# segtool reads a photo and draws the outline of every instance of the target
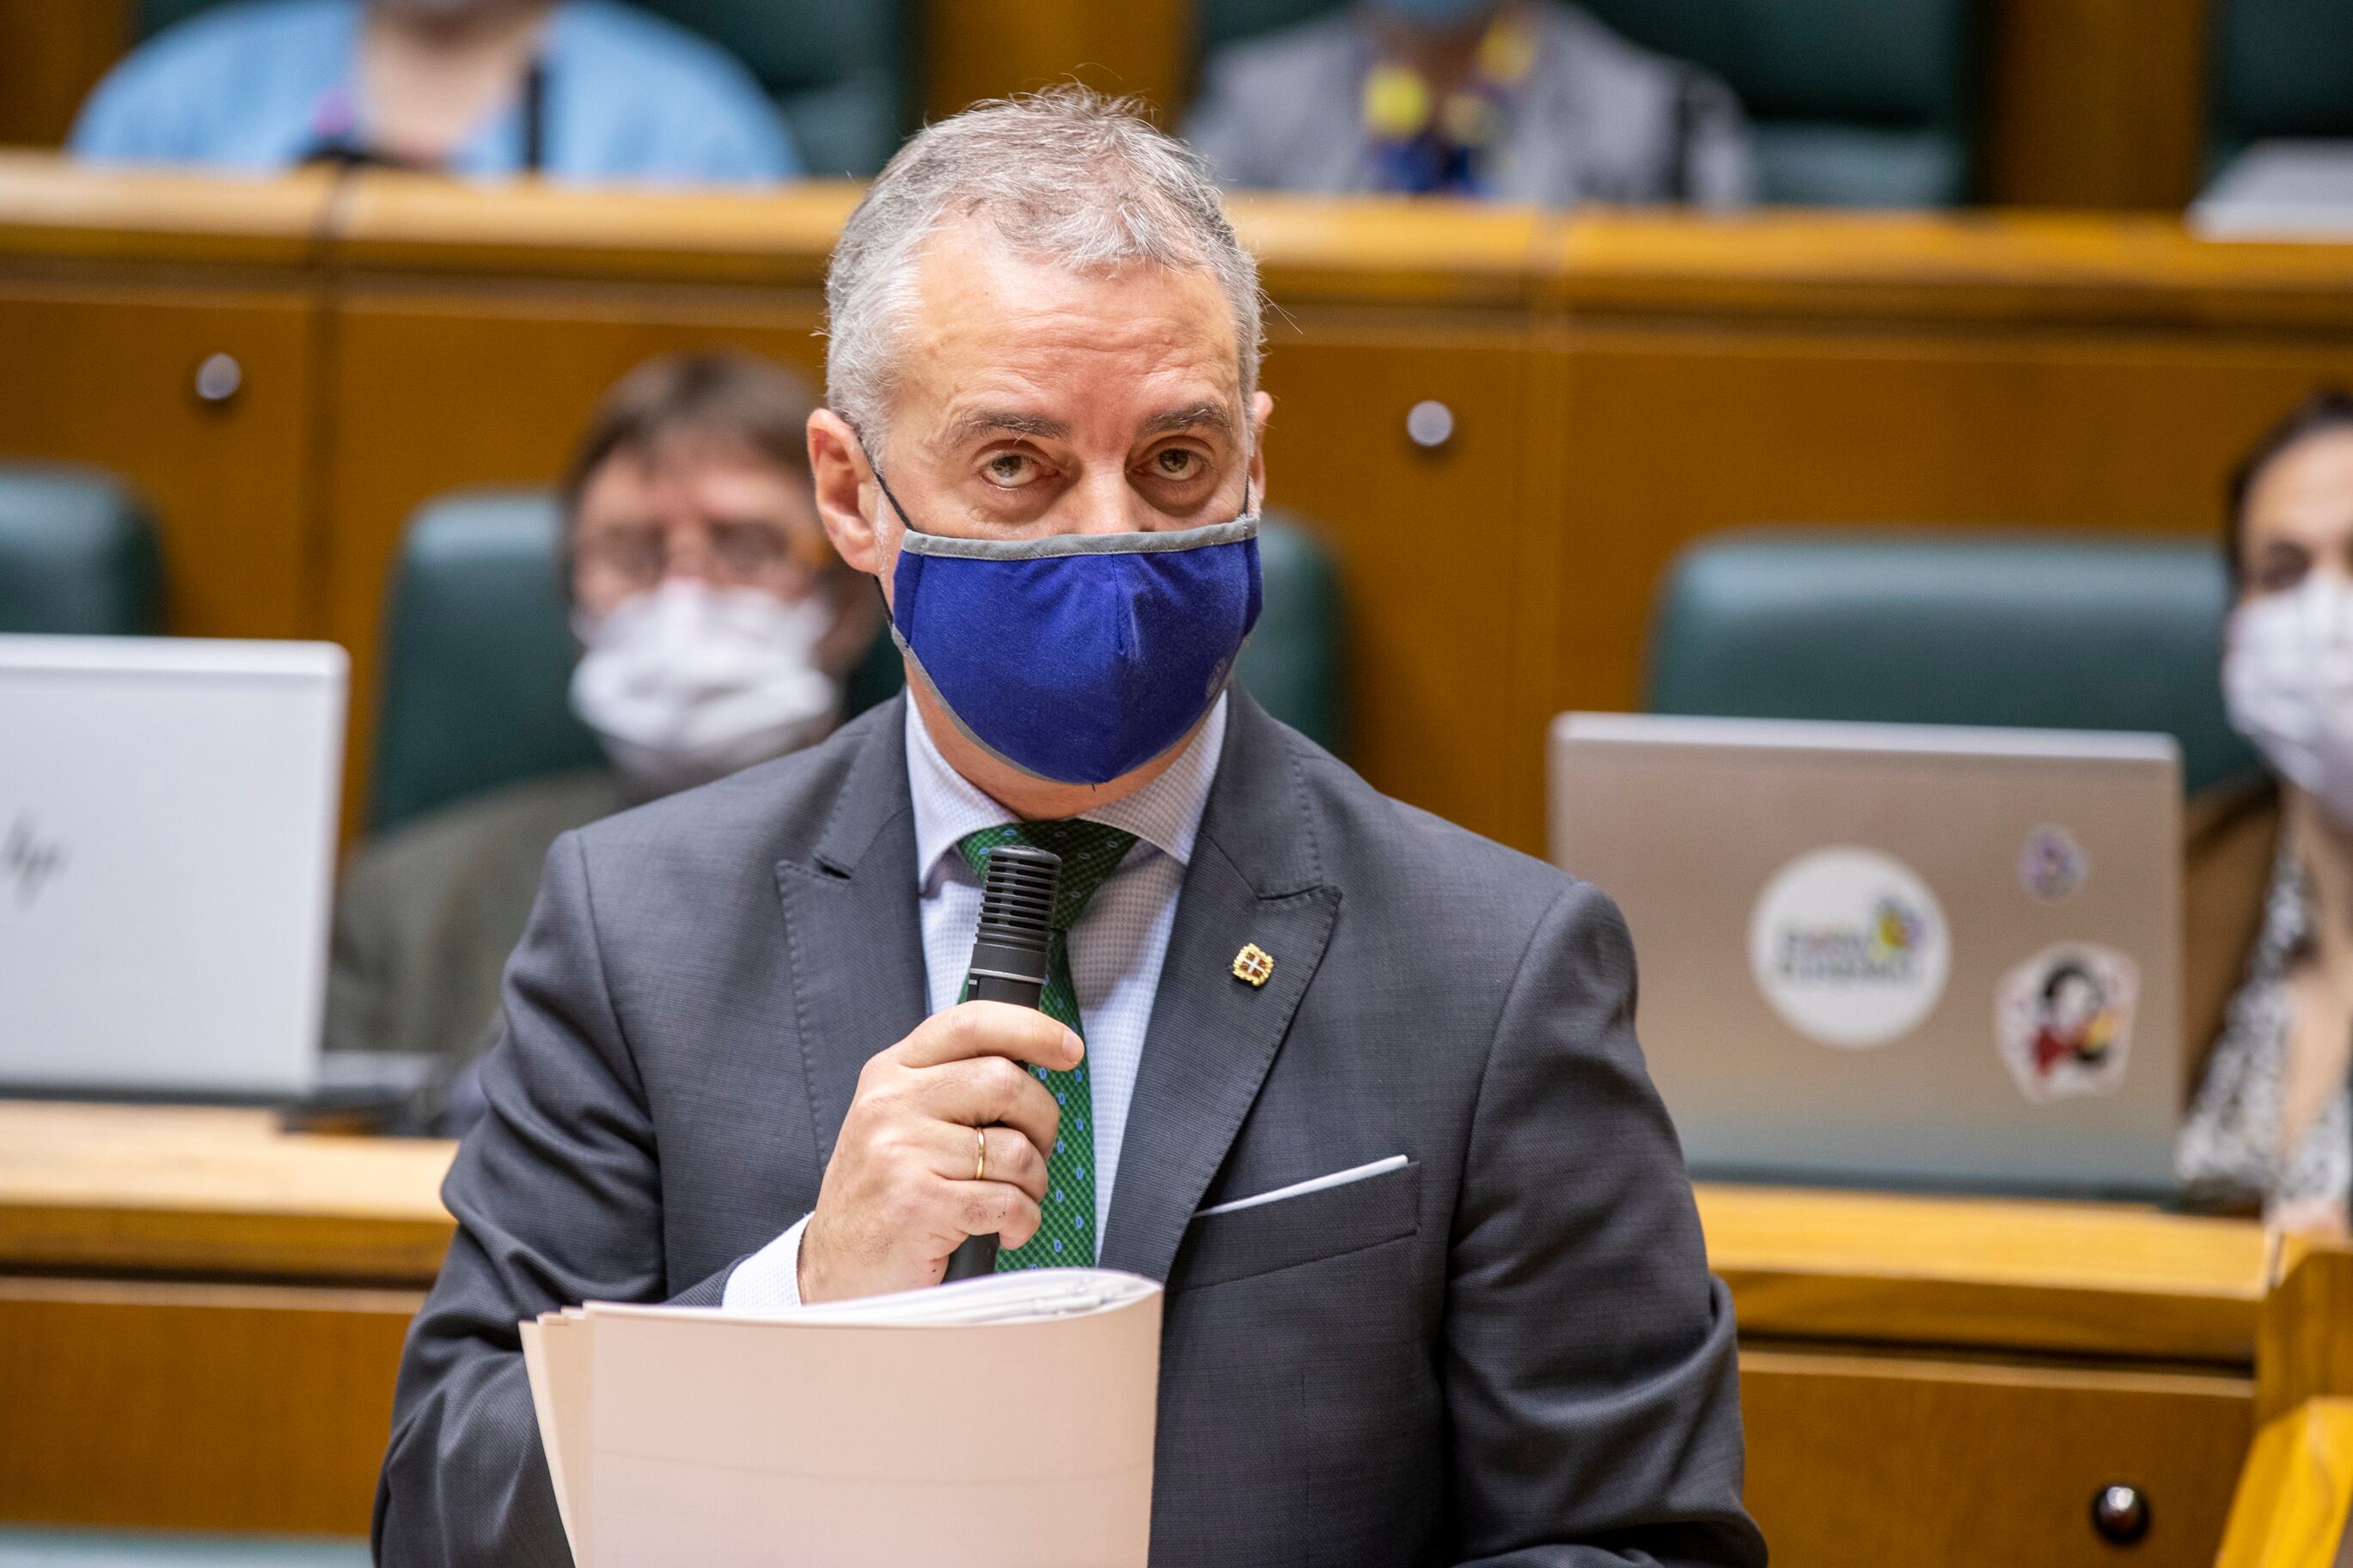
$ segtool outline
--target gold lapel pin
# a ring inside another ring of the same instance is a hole
[[[1254,943],[1247,943],[1237,953],[1231,967],[1233,976],[1255,988],[1263,987],[1273,972],[1274,961],[1271,955]]]

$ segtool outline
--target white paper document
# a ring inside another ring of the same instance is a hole
[[[689,1563],[706,1568],[895,1568],[937,1563],[965,1568],[1143,1568],[1146,1561],[1162,1299],[1156,1283],[1113,1270],[1050,1269],[993,1277],[915,1292],[760,1314],[593,1302],[521,1325],[530,1387],[565,1528],[578,1568],[625,1568]]]

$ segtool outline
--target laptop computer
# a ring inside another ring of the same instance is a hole
[[[269,1100],[300,1097],[316,1079],[338,811],[348,660],[332,644],[0,636],[0,1089]]]
[[[1550,734],[1551,838],[1555,863],[1609,892],[1626,914],[1641,966],[1637,1029],[1694,1173],[1723,1178],[1849,1183],[1984,1191],[2153,1196],[2170,1191],[2179,1089],[2180,758],[2170,736],[1567,713]]]

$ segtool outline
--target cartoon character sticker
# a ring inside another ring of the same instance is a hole
[[[2039,901],[2052,904],[2065,902],[2082,887],[2089,873],[2089,857],[2081,843],[2066,827],[2046,823],[2031,831],[2021,847],[2018,869],[2019,881],[2025,891]]]
[[[1998,1051],[2027,1099],[2045,1102],[2074,1096],[2112,1094],[2121,1086],[2126,1068],[2138,984],[2137,967],[2127,954],[2090,944],[2065,943],[2047,948],[2007,973],[1999,988],[1996,1024]]]

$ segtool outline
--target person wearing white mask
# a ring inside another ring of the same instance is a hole
[[[660,795],[702,784],[823,738],[844,715],[846,680],[881,635],[881,600],[833,558],[814,507],[803,431],[814,401],[792,374],[744,353],[697,353],[653,360],[617,384],[593,418],[562,488],[565,575],[582,654],[570,689],[571,708],[602,742],[609,768],[527,781],[446,806],[370,844],[350,868],[337,907],[325,1036],[329,1050],[404,1051],[444,1058],[454,1071],[496,1036],[500,972],[524,927],[547,848],[559,834]]]
[[[2192,1201],[2208,1207],[2259,1209],[2277,1228],[2344,1236],[2353,1171],[2353,395],[2316,393],[2262,441],[2232,480],[2227,549],[2237,595],[2226,633],[2221,684],[2232,724],[2262,752],[2275,784],[2242,799],[2206,837],[2270,848],[2268,881],[2249,955],[2197,1088],[2177,1160]]]

